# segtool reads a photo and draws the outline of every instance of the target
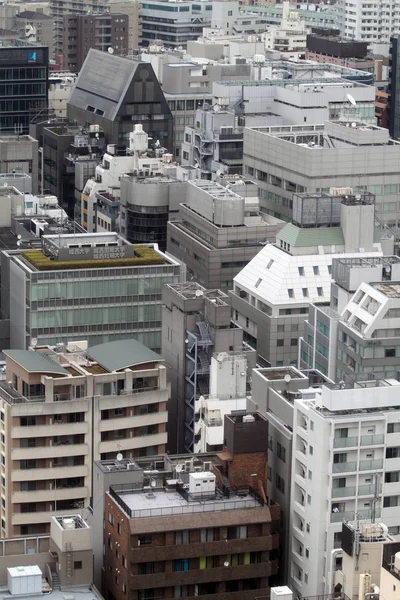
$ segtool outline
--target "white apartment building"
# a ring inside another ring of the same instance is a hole
[[[166,426],[168,417],[166,407],[170,393],[163,358],[132,338],[123,341],[106,343],[87,349],[87,342],[38,347],[28,350],[6,350],[6,382],[0,382],[1,480],[1,537],[48,533],[52,515],[67,515],[88,507],[92,493],[92,461],[116,458],[120,453],[124,459],[165,453],[167,439]]]
[[[232,353],[226,352],[215,353],[211,359],[210,374],[209,395],[200,397],[195,402],[195,422],[194,427],[195,435],[194,452],[208,452],[222,450],[224,439],[224,416],[239,411],[246,412],[247,355],[241,352]]]
[[[389,1],[391,0],[369,0],[367,3],[362,0],[340,0],[339,5],[339,10],[342,18],[341,22],[342,32],[345,38],[359,40],[368,42],[370,49],[373,54],[382,54],[386,56],[389,54],[390,37],[400,34],[400,4],[399,0]]]
[[[305,22],[301,20],[298,12],[291,9],[289,1],[282,2],[282,19],[279,25],[275,26],[269,26],[263,36],[265,41],[265,50],[270,50],[279,51],[284,56],[294,58],[304,55],[307,45],[307,30]]]
[[[385,380],[356,384],[352,390],[338,386],[323,385],[320,391],[316,391],[314,398],[293,397],[293,441],[291,497],[291,532],[290,576],[295,592],[303,598],[333,592],[334,572],[340,566],[340,549],[342,525],[344,520],[365,519],[386,523],[390,533],[397,535],[400,531],[400,410],[398,404],[400,384],[397,380]]]

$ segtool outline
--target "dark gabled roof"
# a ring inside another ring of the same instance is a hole
[[[107,119],[114,121],[121,103],[139,65],[143,63],[93,49],[90,49],[86,59],[81,69],[74,89],[67,103],[71,106],[86,110],[89,105],[96,110],[103,111],[102,116]]]
[[[101,365],[110,372],[116,371],[136,365],[152,362],[159,362],[163,360],[159,355],[135,339],[127,339],[118,341],[108,342],[91,347],[87,351],[87,355],[92,359]]]
[[[52,17],[48,15],[35,11],[31,11],[27,10],[21,12],[16,15],[17,18],[20,18],[39,21],[52,20]]]

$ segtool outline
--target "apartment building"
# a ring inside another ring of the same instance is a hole
[[[36,249],[2,252],[4,274],[2,292],[10,306],[10,336],[11,348],[27,349],[34,339],[39,345],[80,340],[83,336],[91,346],[107,341],[120,340],[133,337],[155,351],[161,348],[161,291],[165,283],[179,283],[181,266],[158,250],[157,246],[134,246],[115,233],[107,232],[100,234],[90,234],[44,235],[41,239],[41,246]]]
[[[380,241],[380,231],[375,228],[374,199],[370,194],[355,195],[351,189],[332,189],[332,193],[322,197],[305,194],[293,194],[293,211],[295,223],[289,223],[277,234],[276,243],[265,246],[234,279],[234,286],[231,292],[232,322],[243,327],[245,341],[257,350],[258,358],[263,366],[297,365],[298,355],[298,338],[303,336],[305,320],[309,310],[310,302],[330,302],[332,261],[336,257],[378,257],[383,255],[382,244],[391,241],[389,253],[393,253],[393,239]]]
[[[380,597],[384,600],[396,600],[396,594],[398,594],[400,583],[400,545],[397,541],[396,543],[388,544],[384,547],[383,551],[381,572],[380,585]]]
[[[2,537],[47,533],[52,515],[73,514],[79,509],[88,507],[92,493],[92,460],[113,458],[118,452],[127,457],[144,456],[165,452],[167,437],[166,431],[167,417],[166,406],[169,396],[169,386],[166,379],[166,369],[160,356],[133,339],[99,345],[86,350],[87,343],[37,347],[29,350],[6,350],[6,380],[0,385],[2,444]]]
[[[195,444],[199,443],[201,434],[196,427],[196,412],[198,408],[197,402],[200,396],[209,393],[210,364],[212,356],[217,356],[221,353],[246,353],[250,368],[255,365],[255,354],[253,350],[243,345],[243,332],[241,327],[233,326],[230,321],[229,297],[222,291],[217,289],[208,290],[193,281],[182,284],[165,286],[163,292],[162,327],[162,355],[165,357],[171,383],[171,400],[169,404],[169,443],[171,451],[187,451],[192,452]]]
[[[396,225],[398,220],[398,206],[397,197],[400,182],[397,166],[400,156],[400,144],[390,138],[388,130],[363,123],[363,119],[357,118],[357,109],[350,109],[349,118],[328,122],[323,125],[301,125],[285,127],[276,126],[248,128],[244,129],[244,172],[247,176],[256,177],[259,188],[262,209],[276,216],[292,219],[291,203],[293,192],[321,193],[329,191],[330,187],[345,186],[353,187],[355,193],[367,191],[376,195],[376,214],[384,223]]]
[[[120,13],[128,16],[128,56],[132,56],[139,47],[141,38],[141,21],[140,17],[141,7],[141,3],[137,0],[109,0],[108,5],[108,9],[111,14],[116,13]]]
[[[390,37],[399,34],[400,3],[396,0],[394,3],[386,1],[381,2],[373,1],[366,4],[358,0],[352,0],[348,3],[341,0],[338,4],[338,13],[342,19],[341,26],[342,35],[348,39],[353,39],[367,42],[372,53],[387,56],[389,52]]]
[[[238,178],[223,186],[219,183],[199,179],[188,181],[186,201],[180,205],[178,219],[168,223],[167,232],[167,251],[186,264],[189,276],[208,288],[216,288],[226,290],[232,287],[232,281],[239,272],[260,250],[266,244],[273,242],[284,223],[276,218],[260,213],[256,187],[252,181]]]
[[[208,27],[211,23],[212,0],[208,0],[198,3],[194,3],[186,1],[178,3],[174,1],[164,0],[155,0],[150,3],[144,3],[140,12],[141,20],[141,45],[145,47],[150,46],[155,40],[160,40],[165,48],[177,48],[181,47],[185,48],[189,40],[194,40],[201,36],[203,27]]]
[[[282,6],[282,19],[279,25],[275,26],[270,26],[263,35],[265,42],[265,49],[278,51],[284,56],[297,57],[304,56],[307,44],[307,31],[305,22],[299,18],[299,13],[291,8],[289,1],[283,1]]]
[[[304,596],[332,593],[335,570],[341,567],[339,544],[345,542],[342,538],[342,521],[347,520],[369,520],[387,525],[390,534],[398,535],[400,529],[398,505],[400,488],[398,483],[399,453],[399,414],[397,408],[398,380],[391,380],[357,383],[351,390],[341,385],[324,385],[314,398],[293,398],[293,437],[291,503],[291,579],[295,592]]]
[[[86,15],[90,13],[96,14],[100,13],[104,13],[108,11],[108,1],[88,0],[84,0],[78,4],[73,0],[50,0],[50,14],[54,20],[54,51],[56,56],[62,56],[64,48],[64,16],[69,14],[74,15]]]
[[[49,48],[49,58],[54,59],[53,26],[53,19],[47,14],[33,10],[23,10],[15,15],[13,29],[15,28],[20,36],[27,39],[29,41]]]
[[[389,61],[389,80],[388,90],[389,95],[388,102],[389,131],[391,136],[395,139],[399,139],[400,135],[399,119],[400,101],[400,92],[398,80],[398,74],[400,67],[400,50],[399,35],[390,38]]]
[[[397,378],[397,347],[400,331],[396,326],[397,306],[399,302],[397,292],[400,275],[400,264],[397,256],[386,256],[377,258],[334,258],[332,266],[331,302],[312,303],[305,323],[304,334],[299,343],[299,364],[301,368],[316,368],[336,381],[350,382],[365,379],[383,379],[393,377]]]
[[[129,18],[127,15],[119,13],[108,13],[104,14],[84,15],[75,14],[73,15],[65,14],[63,18],[64,33],[63,54],[63,68],[78,74],[88,54],[90,48],[96,49],[103,52],[108,52],[110,48],[116,55],[127,56],[128,52]]]
[[[275,533],[279,514],[279,505],[267,506],[265,490],[267,437],[267,423],[261,416],[256,414],[227,417],[225,421],[226,441],[223,452],[216,455],[196,455],[182,463],[172,464],[172,480],[165,484],[164,472],[152,473],[150,480],[146,473],[135,471],[134,483],[112,485],[105,497],[104,528],[104,541],[105,545],[103,591],[106,597],[137,599],[144,596],[161,597],[190,597],[205,595],[218,599],[227,598],[248,600],[269,595],[269,579],[277,573],[277,551],[280,537]],[[158,460],[157,465],[163,469],[163,461]]]

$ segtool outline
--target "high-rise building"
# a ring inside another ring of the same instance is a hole
[[[388,103],[389,127],[390,135],[395,139],[400,139],[400,78],[400,36],[393,36],[390,40],[390,51],[389,74],[389,83],[388,90],[389,96]]]
[[[5,276],[2,280],[2,293],[10,298],[10,344],[12,348],[28,348],[34,339],[39,344],[52,344],[87,339],[90,346],[109,341],[134,338],[156,351],[161,349],[161,293],[165,283],[179,283],[181,267],[178,263],[161,252],[156,245],[134,246],[115,233],[106,232],[101,234],[43,235],[41,248],[12,252],[5,251],[1,254]]]
[[[205,595],[209,598],[252,600],[256,597],[269,597],[270,577],[277,574],[279,536],[276,532],[280,512],[278,505],[268,506],[266,498],[267,448],[267,421],[257,413],[225,417],[225,443],[223,453],[169,458],[171,475],[165,472],[163,456],[148,460],[148,469],[140,471],[133,465],[130,479],[123,483],[115,483],[106,492],[104,505],[104,545],[103,594],[109,598],[134,600],[149,596],[154,598],[193,597]]]
[[[341,25],[342,34],[345,39],[359,40],[367,42],[373,54],[388,55],[391,36],[399,34],[400,1],[396,0],[393,2],[386,0],[379,1],[375,0],[367,4],[359,0],[349,0],[351,1],[340,0],[338,4],[338,14],[342,18]]]
[[[160,356],[133,339],[94,346],[86,351],[87,342],[50,347],[38,346],[29,350],[5,350],[7,383],[0,383],[0,427],[2,432],[1,453],[4,457],[1,467],[3,500],[1,510],[2,537],[42,533],[48,532],[52,514],[75,514],[78,508],[88,507],[92,493],[92,460],[107,459],[120,453],[126,457],[146,456],[165,452],[167,438],[166,429],[167,417],[166,406],[169,396],[169,386],[166,379],[166,369]]]
[[[50,0],[50,13],[54,20],[54,52],[56,56],[62,56],[64,47],[64,15],[72,14],[73,15],[86,15],[89,13],[98,14],[104,13],[108,11],[108,4],[107,0],[83,0],[82,2],[78,3],[73,0]]]
[[[127,15],[118,13],[106,13],[104,14],[87,14],[83,15],[75,14],[65,14],[63,19],[64,27],[63,62],[63,68],[76,73],[80,71],[90,49],[91,48],[104,52],[112,52],[117,55],[128,56],[128,39],[129,19]]]
[[[16,34],[6,36],[2,36],[0,50],[0,130],[2,135],[7,134],[20,135],[29,133],[29,124],[32,117],[43,108],[47,107],[48,97],[48,75],[49,47],[41,46],[16,37]]]
[[[199,443],[199,432],[196,424],[198,409],[197,402],[200,396],[209,393],[210,362],[213,355],[217,357],[220,353],[245,353],[249,361],[249,367],[255,366],[255,354],[253,350],[243,345],[243,328],[231,325],[229,299],[225,293],[217,289],[208,290],[193,281],[184,284],[164,286],[163,295],[162,326],[162,354],[166,359],[172,391],[169,406],[169,446],[172,451],[194,451],[195,444]]]

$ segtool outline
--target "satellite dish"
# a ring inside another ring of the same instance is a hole
[[[352,106],[356,107],[357,105],[357,104],[354,98],[351,94],[348,93],[347,95],[347,99]]]
[[[157,484],[155,480],[152,480],[150,484],[152,488],[155,488]]]
[[[356,128],[357,127],[357,123],[356,122],[352,122],[351,125],[352,128]]]
[[[16,244],[18,248],[19,247],[21,246],[21,240],[18,240]]]
[[[217,361],[221,363],[222,362],[223,362],[224,355],[221,353],[219,353],[216,358]]]
[[[116,457],[117,461],[121,461],[123,460],[123,456],[122,453],[118,453]]]
[[[288,374],[287,373],[284,377],[284,381],[287,383],[290,383],[291,379],[291,376]]]
[[[224,562],[224,567],[229,567],[230,563],[227,561]]]
[[[202,290],[196,290],[195,295],[198,299],[198,297],[202,297],[204,294]]]
[[[111,47],[108,48],[108,53],[111,54],[113,54],[114,53],[114,49]]]
[[[34,347],[36,346],[38,342],[37,338],[32,338],[31,341],[31,346]]]
[[[17,236],[17,240],[21,240],[22,237],[21,234],[18,234]]]
[[[175,471],[178,473],[182,472],[184,467],[185,466],[181,464],[177,464],[175,467]]]
[[[213,105],[213,108],[214,112],[218,113],[220,110],[220,106],[218,104],[214,104],[216,105]]]

